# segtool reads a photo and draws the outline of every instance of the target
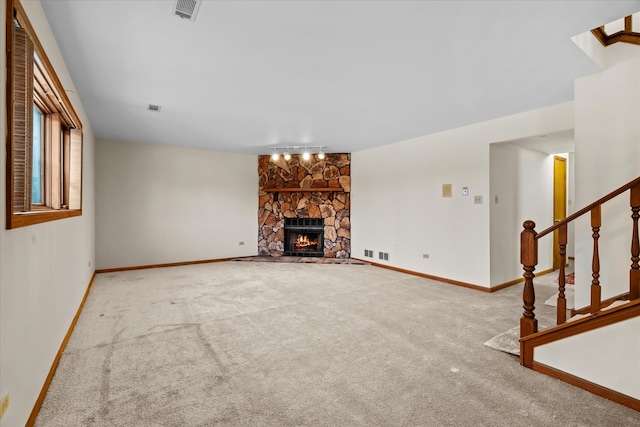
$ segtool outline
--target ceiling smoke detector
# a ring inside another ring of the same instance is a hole
[[[181,18],[190,20],[195,21],[200,5],[202,0],[175,0],[173,9],[171,14]]]
[[[148,111],[155,112],[160,112],[161,108],[162,107],[158,105],[148,104]]]

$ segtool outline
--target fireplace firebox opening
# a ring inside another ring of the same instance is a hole
[[[320,257],[324,256],[324,219],[320,218],[285,218],[285,245],[284,256]]]

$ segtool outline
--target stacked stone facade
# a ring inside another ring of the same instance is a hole
[[[284,252],[284,218],[324,218],[324,257],[349,258],[351,249],[350,216],[350,154],[327,154],[323,160],[314,155],[308,160],[304,160],[301,155],[293,155],[288,162],[283,158],[273,161],[270,156],[259,156],[258,168],[259,188],[258,223],[259,227],[258,246],[259,254],[266,256],[282,256]]]

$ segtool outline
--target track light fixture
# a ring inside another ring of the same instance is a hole
[[[302,154],[302,159],[306,161],[311,159],[311,153],[317,152],[318,157],[321,161],[326,157],[325,150],[325,146],[288,146],[284,147],[273,147],[272,150],[271,159],[275,161],[279,160],[281,153],[286,161],[291,160],[291,154]]]

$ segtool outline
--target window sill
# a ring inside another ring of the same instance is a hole
[[[13,229],[36,224],[58,220],[82,215],[82,210],[43,210],[13,214],[8,216],[7,221],[7,229]]]

